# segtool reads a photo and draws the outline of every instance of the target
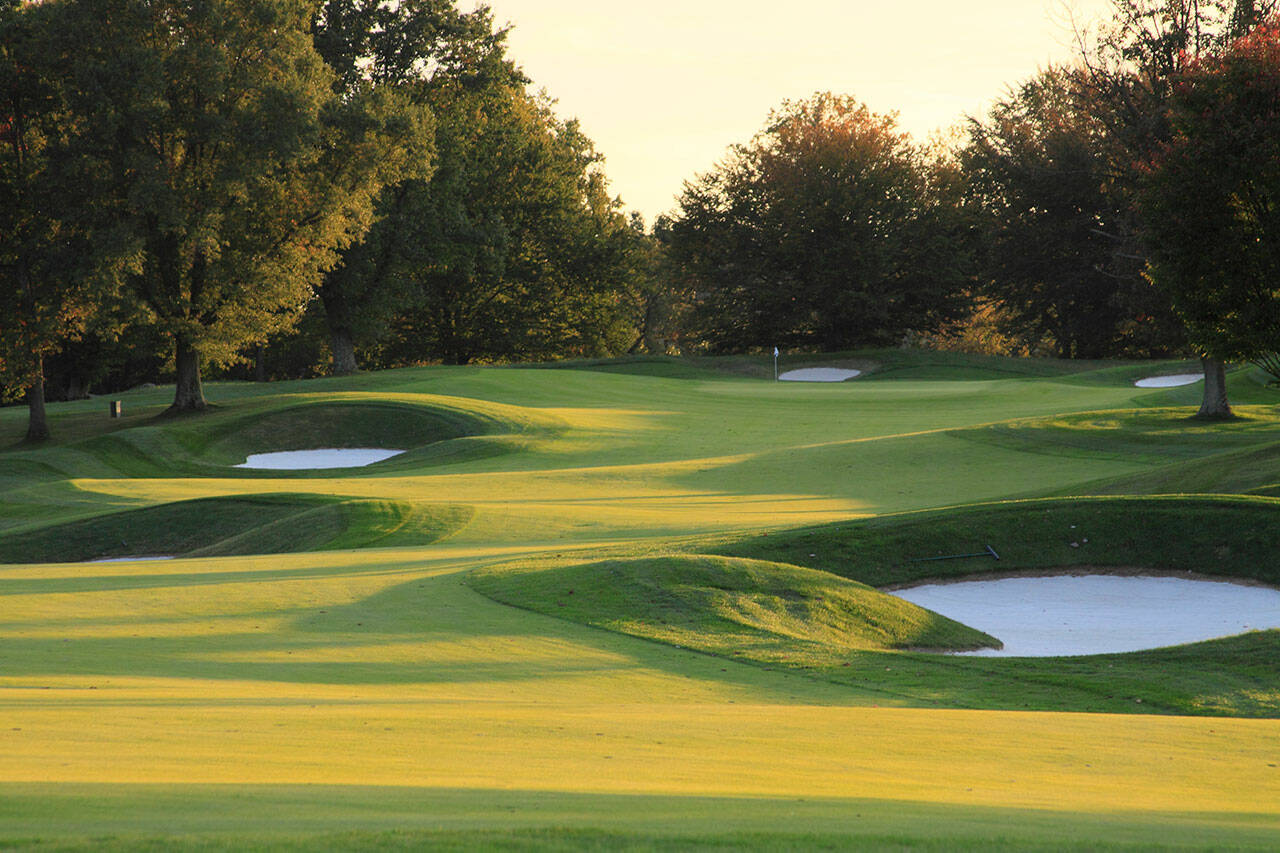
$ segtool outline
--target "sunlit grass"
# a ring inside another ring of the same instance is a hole
[[[897,352],[839,356],[878,362],[866,379],[824,387],[760,381],[761,359],[578,365],[582,370],[426,368],[304,383],[212,385],[209,417],[151,421],[167,402],[164,388],[127,393],[124,421],[108,420],[101,400],[53,406],[54,445],[0,449],[0,542],[8,559],[79,559],[106,534],[143,532],[197,558],[147,563],[0,565],[0,842],[76,845],[387,846],[775,845],[1096,846],[1124,843],[1270,846],[1280,828],[1275,719],[1280,702],[1276,632],[1145,654],[1041,662],[973,661],[895,650],[905,646],[972,642],[965,628],[937,640],[934,623],[867,588],[903,579],[902,559],[991,540],[1014,567],[1143,560],[1271,579],[1274,505],[1263,497],[1022,505],[1004,500],[1175,483],[1179,492],[1265,490],[1279,394],[1241,371],[1230,381],[1247,419],[1215,429],[1186,423],[1198,391],[1140,391],[1127,383],[1150,366],[1014,362]],[[403,442],[411,452],[367,469],[280,474],[228,468],[240,453],[321,445]],[[503,593],[515,608],[478,594],[483,574],[510,563],[548,568]],[[22,410],[0,410],[0,435],[20,438]],[[1090,548],[1070,548],[1069,524],[1090,524]],[[1252,460],[1226,484],[1221,470],[1229,460]],[[637,571],[678,553],[711,555]]]

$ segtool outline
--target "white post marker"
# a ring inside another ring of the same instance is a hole
[[[773,353],[774,359],[774,363],[775,381],[778,381],[779,377],[778,370],[778,364],[779,350],[775,345]]]

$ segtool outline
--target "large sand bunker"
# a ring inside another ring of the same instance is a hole
[[[1149,377],[1138,380],[1133,384],[1137,387],[1144,388],[1160,388],[1175,387],[1192,384],[1203,379],[1203,374],[1197,373],[1189,373]]]
[[[275,452],[249,455],[244,463],[233,466],[239,468],[277,470],[302,470],[362,467],[399,455],[405,451],[373,448],[331,448],[321,449]]]
[[[895,591],[895,595],[996,637],[1004,643],[1004,649],[973,652],[980,655],[1033,656],[1077,655],[1126,652],[1201,641],[1256,630],[1280,628],[1280,590],[1254,585],[1173,577],[1095,575],[1020,577],[923,585]]]
[[[860,375],[862,371],[855,369],[847,369],[828,367],[813,367],[790,370],[782,373],[777,378],[782,381],[819,382],[841,382]]]

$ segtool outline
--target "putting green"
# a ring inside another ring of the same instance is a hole
[[[1161,652],[1040,663],[958,660],[859,646],[837,661],[776,653],[743,659],[675,637],[634,636],[527,591],[514,607],[481,594],[479,580],[522,566],[645,565],[665,554],[723,554],[754,571],[760,559],[787,563],[812,600],[857,587],[820,572],[891,575],[908,554],[930,554],[967,536],[1015,538],[1011,566],[1072,558],[1057,523],[1097,523],[1112,552],[1077,559],[1172,559],[1176,542],[1144,551],[1132,528],[1157,523],[1162,541],[1200,518],[1216,518],[1184,552],[1185,567],[1280,580],[1263,542],[1274,505],[1267,466],[1235,475],[1237,497],[1004,503],[1065,494],[1106,494],[1115,483],[1178,482],[1183,493],[1210,491],[1212,462],[1270,452],[1277,394],[1247,372],[1232,375],[1232,393],[1249,419],[1220,430],[1186,426],[1196,389],[1141,390],[1127,384],[1150,367],[981,361],[865,353],[881,370],[837,386],[753,380],[745,362],[630,362],[613,370],[428,368],[303,383],[212,385],[212,415],[157,422],[165,389],[124,394],[126,418],[109,422],[97,401],[52,406],[57,444],[0,450],[0,542],[24,542],[50,560],[71,531],[158,517],[194,533],[176,540],[183,553],[212,554],[161,562],[0,565],[0,842],[40,847],[166,845],[317,847],[357,846],[684,847],[696,844],[1057,848],[1137,845],[1274,847],[1280,832],[1277,631]],[[339,422],[351,447],[377,434],[422,437],[405,456],[346,472],[243,472],[222,464],[283,428],[302,444]],[[767,620],[739,596],[736,613],[810,639],[782,588]],[[23,411],[0,410],[2,435],[20,437]],[[187,514],[188,500],[234,509]],[[265,499],[271,512],[242,512]]]

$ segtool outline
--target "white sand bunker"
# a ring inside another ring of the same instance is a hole
[[[1150,377],[1135,381],[1134,386],[1142,388],[1159,388],[1174,387],[1192,384],[1203,379],[1203,374],[1197,373],[1179,374]]]
[[[342,448],[287,451],[249,455],[245,462],[235,466],[239,468],[280,470],[297,470],[362,467],[399,455],[406,451],[371,448]]]
[[[860,375],[862,371],[855,369],[846,369],[827,367],[815,367],[790,370],[782,373],[778,376],[778,380],[787,381],[814,382],[840,382]]]
[[[1280,590],[1236,583],[1169,577],[1086,575],[1080,576],[1023,577],[918,586],[891,593],[990,634],[1005,643],[1002,650],[982,650],[971,654],[1014,656],[1053,656],[1127,652],[1201,641],[1246,632],[1280,627]]]

